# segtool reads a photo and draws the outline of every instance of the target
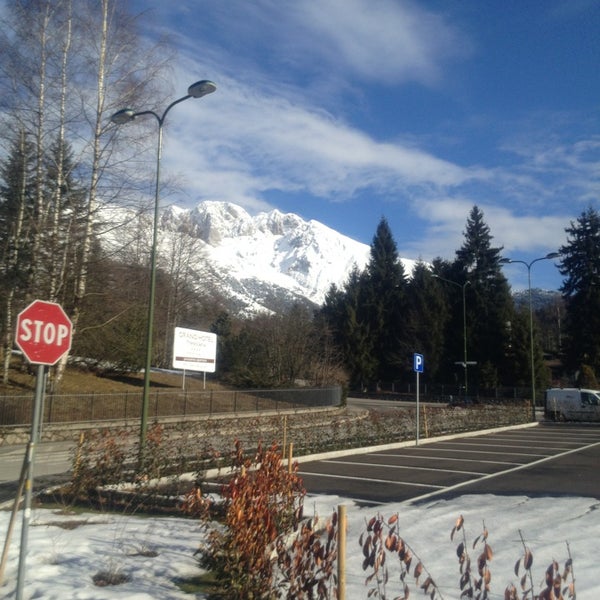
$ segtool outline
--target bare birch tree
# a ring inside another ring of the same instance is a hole
[[[161,102],[164,95],[159,92],[169,54],[144,47],[137,29],[138,19],[129,13],[126,2],[114,0],[16,0],[7,8],[0,37],[0,49],[7,59],[0,67],[0,95],[11,99],[0,104],[2,119],[20,123],[34,144],[35,189],[33,210],[29,217],[31,224],[32,255],[27,297],[40,296],[50,300],[61,300],[69,313],[76,332],[89,275],[89,262],[102,208],[112,201],[126,199],[126,187],[117,179],[124,175],[114,160],[114,142],[109,117],[115,110],[134,103],[152,107],[154,102]],[[12,298],[8,295],[3,318],[3,334],[12,328]],[[143,131],[136,131],[135,143],[129,146],[135,151],[143,151],[145,140]],[[56,370],[55,382],[59,382],[66,363],[62,362]],[[71,146],[75,152],[74,160],[66,160]],[[75,180],[76,194],[65,184]]]

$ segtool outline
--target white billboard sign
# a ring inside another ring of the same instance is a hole
[[[216,334],[212,333],[177,327],[175,329],[173,351],[173,368],[187,370],[208,372],[215,373],[216,365],[216,352],[217,338]]]

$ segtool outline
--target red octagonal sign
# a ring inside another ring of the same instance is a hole
[[[57,363],[63,355],[71,349],[72,323],[60,305],[50,302],[35,300],[18,315],[17,320],[16,343],[31,364],[53,365]]]

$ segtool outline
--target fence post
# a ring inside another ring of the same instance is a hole
[[[53,423],[52,422],[52,411],[54,394],[51,394],[49,399],[48,406],[48,414],[46,422],[49,424]]]

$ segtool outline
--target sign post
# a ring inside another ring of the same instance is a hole
[[[45,367],[56,364],[71,348],[72,323],[60,305],[50,302],[35,300],[18,314],[15,342],[30,363],[38,365],[32,419],[30,440],[27,447],[23,472],[26,474],[25,495],[16,595],[16,600],[21,600],[23,591],[29,523],[31,515],[31,500],[33,481],[33,468],[36,443],[39,439],[39,433],[42,420],[42,410],[45,384]]]
[[[214,373],[216,369],[216,356],[217,338],[216,334],[202,331],[176,327],[174,333],[173,356],[173,368],[183,370],[183,387],[185,390],[185,371],[188,370]],[[204,374],[204,387],[206,378]]]
[[[413,360],[413,368],[416,374],[416,445],[418,446],[419,442],[420,422],[420,401],[419,378],[420,373],[422,373],[424,369],[424,358],[422,354],[414,353]]]

